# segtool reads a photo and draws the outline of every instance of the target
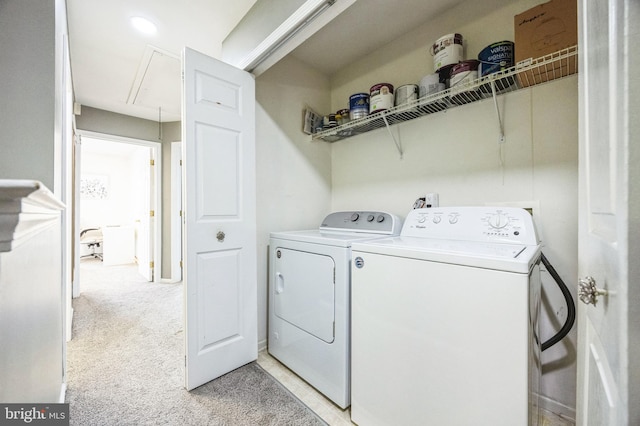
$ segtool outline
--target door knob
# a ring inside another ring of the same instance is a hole
[[[586,304],[592,304],[595,306],[597,302],[597,297],[601,295],[606,295],[608,294],[607,290],[597,288],[595,279],[589,276],[586,277],[579,280],[578,296],[581,301]]]
[[[219,242],[223,242],[225,238],[225,233],[221,231],[219,231],[218,233],[217,231],[216,237]]]

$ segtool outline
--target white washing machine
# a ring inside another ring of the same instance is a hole
[[[275,232],[270,235],[269,323],[268,352],[343,409],[350,405],[350,280],[351,246],[353,242],[398,235],[401,228],[401,221],[397,216],[382,212],[336,212],[328,215],[317,230],[282,232]]]
[[[537,400],[540,372],[540,343],[538,337],[538,315],[540,308],[540,246],[531,215],[524,209],[485,207],[413,209],[406,218],[400,237],[353,243],[352,292],[352,421],[360,426],[381,425],[427,425],[492,426],[537,425]]]

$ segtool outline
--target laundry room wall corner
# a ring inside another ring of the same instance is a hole
[[[259,349],[266,348],[267,328],[268,247],[269,233],[275,231],[316,228],[330,210],[331,196],[331,147],[323,142],[311,142],[310,137],[302,132],[302,112],[307,106],[317,111],[328,111],[330,106],[330,88],[328,78],[294,58],[288,56],[256,79],[256,152],[257,200],[258,300],[258,333]]]
[[[578,127],[577,78],[573,77],[554,84],[543,85],[532,91],[533,160],[534,164],[533,197],[540,201],[540,235],[545,255],[567,285],[576,303],[575,287],[571,282],[578,274],[578,216]],[[542,354],[543,378],[541,385],[541,397],[547,401],[551,411],[563,413],[569,416],[575,416],[577,327],[574,326],[568,337]],[[561,328],[567,316],[567,308],[560,290],[544,267],[542,274],[543,298],[541,331],[543,342]],[[547,101],[554,98],[555,107],[551,108]],[[560,96],[563,92],[570,96]]]

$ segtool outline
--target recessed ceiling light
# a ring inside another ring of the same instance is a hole
[[[157,29],[156,25],[147,19],[142,17],[136,17],[138,16],[130,18],[131,23],[135,28],[142,33],[145,34],[151,35],[156,33]]]

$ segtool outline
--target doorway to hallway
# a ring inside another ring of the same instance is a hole
[[[139,273],[148,281],[160,280],[160,213],[159,209],[160,189],[159,171],[160,165],[160,143],[98,134],[82,133],[76,153],[76,197],[78,201],[75,216],[76,230],[75,234],[76,246],[73,296],[78,297],[81,291],[82,279],[79,268],[80,260],[88,258],[101,258],[105,265],[137,264]],[[92,236],[87,243],[80,235],[88,229]],[[92,244],[97,238],[100,245]]]

